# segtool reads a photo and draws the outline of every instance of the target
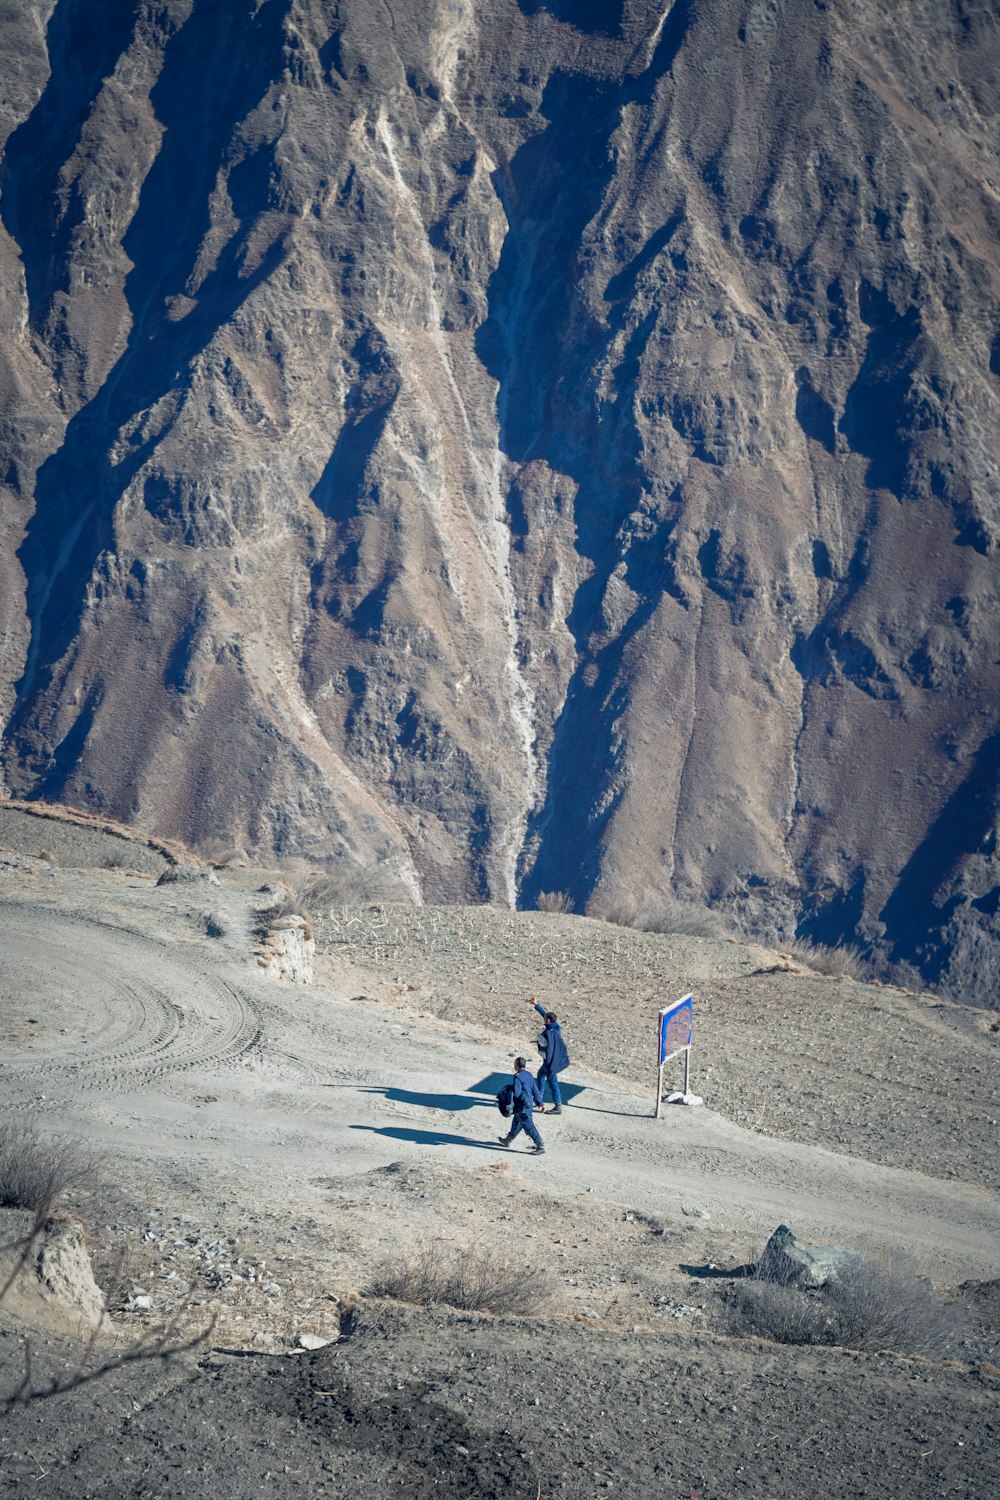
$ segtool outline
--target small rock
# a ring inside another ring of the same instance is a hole
[[[300,1333],[298,1337],[297,1341],[300,1348],[309,1351],[315,1351],[325,1347],[332,1342],[331,1340],[311,1333]]]
[[[582,1309],[582,1316],[586,1317],[586,1318],[599,1320],[600,1315],[598,1314],[596,1310],[589,1306]]]
[[[148,1295],[141,1295],[133,1298],[130,1305],[132,1310],[137,1311],[150,1311],[152,1308],[152,1298]]]

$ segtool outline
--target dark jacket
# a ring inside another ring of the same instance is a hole
[[[569,1057],[559,1024],[546,1022],[545,1028],[538,1041],[539,1050],[542,1054],[542,1065],[548,1068],[551,1073],[557,1074],[569,1066]],[[535,1010],[545,1017],[545,1009],[536,1003]]]
[[[523,1069],[515,1075],[513,1082],[513,1114],[531,1114],[534,1107],[543,1105],[543,1096],[535,1078],[527,1069]]]

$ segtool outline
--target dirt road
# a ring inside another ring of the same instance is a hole
[[[212,964],[209,950],[155,940],[104,922],[8,902],[2,909],[4,944],[0,975],[9,1034],[0,1065],[5,1106],[98,1143],[139,1175],[201,1172],[207,1181],[263,1185],[272,1211],[316,1197],[313,1179],[366,1174],[390,1164],[431,1161],[460,1175],[504,1158],[533,1186],[668,1220],[688,1212],[739,1243],[758,1243],[780,1222],[790,1222],[803,1237],[905,1252],[944,1284],[999,1271],[1000,1201],[980,1189],[746,1131],[711,1110],[671,1107],[655,1122],[649,1087],[628,1087],[575,1064],[569,1073],[571,1098],[562,1116],[541,1121],[549,1151],[537,1160],[496,1145],[503,1124],[492,1100],[523,1037],[486,1036],[476,1025],[411,1014],[402,1021],[397,1007],[316,987],[278,986],[236,966]]]

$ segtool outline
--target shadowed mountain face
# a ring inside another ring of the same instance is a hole
[[[992,1005],[1000,973],[998,550],[1000,543],[1000,169],[996,166],[1000,29],[992,8],[965,0],[839,0],[592,0],[576,5],[519,0],[28,0],[1,13],[0,344],[0,791],[81,804],[193,842],[384,868],[386,881],[429,899],[524,901],[556,888],[596,913],[620,897],[714,903],[760,936],[858,942],[879,969]]]

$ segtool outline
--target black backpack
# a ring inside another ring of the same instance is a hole
[[[509,1118],[513,1112],[514,1085],[512,1081],[504,1085],[497,1093],[496,1098],[498,1110],[504,1118]]]

